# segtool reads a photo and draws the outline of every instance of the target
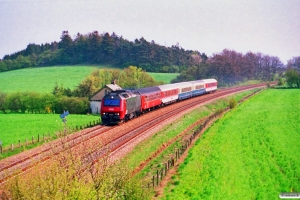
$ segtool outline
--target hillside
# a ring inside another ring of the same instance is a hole
[[[63,85],[64,88],[68,88],[73,89],[87,76],[96,68],[105,68],[108,66],[56,66],[54,67],[50,67],[32,68],[16,70],[5,72],[0,73],[0,78],[1,82],[0,87],[0,92],[8,93],[15,92],[21,92],[32,91],[42,93],[51,93],[56,83],[60,86]],[[178,73],[149,73],[155,80],[160,81],[162,80],[166,83],[168,83],[178,75]]]
[[[133,65],[148,71],[149,72],[165,72],[178,73],[188,66],[194,65],[208,58],[203,52],[201,55],[199,51],[186,50],[178,46],[166,47],[155,43],[155,41],[148,42],[146,39],[142,38],[131,41],[125,39],[121,36],[116,35],[115,33],[109,34],[110,33],[100,34],[96,31],[88,34],[82,34],[78,33],[75,38],[71,38],[68,31],[63,31],[59,41],[39,45],[35,44],[28,44],[26,48],[13,54],[4,56],[3,61],[0,60],[0,71],[8,71],[18,69],[33,67],[60,65],[73,65],[77,64],[84,65],[89,64],[104,65],[113,65],[122,68]]]

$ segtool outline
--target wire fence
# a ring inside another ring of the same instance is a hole
[[[148,189],[154,188],[160,184],[160,183],[167,174],[169,170],[173,168],[175,164],[193,142],[197,136],[203,132],[209,124],[213,122],[213,121],[221,116],[226,112],[230,110],[229,106],[226,108],[218,111],[208,117],[191,135],[187,140],[183,141],[183,144],[179,147],[181,148],[175,148],[173,152],[175,153],[169,157],[171,158],[169,159],[164,163],[163,162],[163,167],[155,171],[152,171],[152,174],[154,174],[150,180],[147,185]],[[250,97],[261,91],[262,90],[258,90],[242,98],[239,102],[240,103],[244,101]]]
[[[38,134],[37,136],[33,136],[29,139],[26,138],[25,141],[18,140],[18,142],[17,143],[13,143],[7,146],[2,146],[4,145],[0,144],[0,154],[16,151],[22,150],[22,148],[37,144],[38,143],[43,144],[41,143],[47,142],[52,140],[64,136],[62,135],[66,135],[66,131],[64,130],[60,131],[57,131],[53,134],[49,133],[43,134]],[[76,126],[73,128],[68,128],[68,133],[72,133],[83,129],[92,127],[97,125],[101,123],[100,118],[99,120],[93,121],[85,125],[77,126]]]

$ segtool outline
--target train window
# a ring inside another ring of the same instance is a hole
[[[116,99],[104,99],[104,106],[120,106],[120,100]]]

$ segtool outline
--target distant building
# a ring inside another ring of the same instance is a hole
[[[93,94],[93,95],[90,99],[90,107],[91,111],[93,114],[100,113],[101,103],[102,98],[107,94],[113,91],[122,89],[121,87],[116,84],[107,84],[102,88]]]

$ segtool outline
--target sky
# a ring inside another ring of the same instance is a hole
[[[293,57],[300,56],[300,0],[191,0],[187,1],[177,0],[48,0],[0,0],[0,59],[5,55],[14,53],[24,49],[31,43],[39,44],[50,43],[55,41],[59,42],[62,31],[67,30],[74,40],[77,33],[86,34],[96,31],[100,33],[115,33],[130,41],[143,37],[149,42],[153,40],[158,44],[169,47],[177,44],[186,50],[196,50],[209,56],[220,52],[224,49],[234,50],[244,54],[250,51],[255,53],[259,52],[271,56],[277,56],[284,64]]]

